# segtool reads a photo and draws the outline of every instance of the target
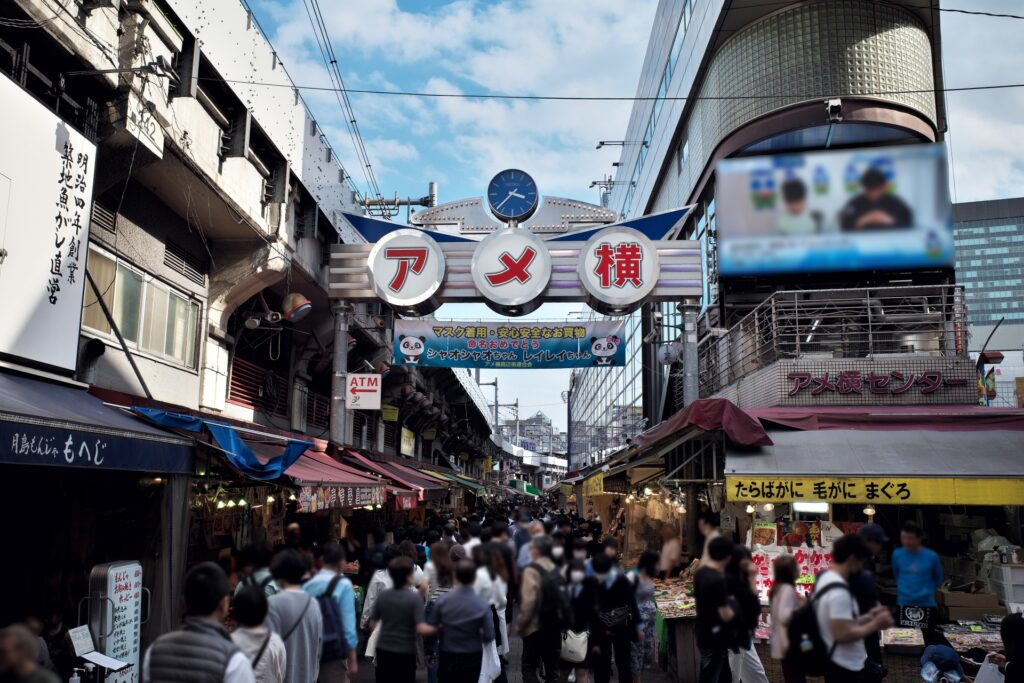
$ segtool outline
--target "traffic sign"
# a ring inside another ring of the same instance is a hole
[[[376,410],[381,409],[381,374],[363,374],[351,373],[347,375],[345,396],[347,409]]]

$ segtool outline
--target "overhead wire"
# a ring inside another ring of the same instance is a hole
[[[313,29],[316,42],[329,76],[334,87],[327,90],[334,92],[346,120],[346,124],[356,156],[362,168],[362,172],[367,185],[367,194],[373,193],[376,199],[381,200],[382,195],[368,155],[348,93],[343,80],[327,27],[317,0],[303,0],[304,7]]]
[[[759,95],[685,96],[620,96],[604,95],[584,96],[487,93],[454,93],[346,88],[298,85],[290,86],[273,83],[235,80],[205,77],[198,80],[212,80],[263,87],[287,87],[301,90],[404,97],[500,100],[609,102],[614,101],[634,102],[647,101],[710,101],[753,100],[791,98],[821,98],[821,94],[797,93],[774,93]],[[860,97],[881,96],[979,91],[1024,88],[1024,83],[1014,83],[938,88],[887,90],[829,94],[833,97]]]

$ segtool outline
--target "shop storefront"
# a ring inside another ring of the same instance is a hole
[[[113,562],[138,562],[141,566],[141,587],[150,591],[149,619],[131,646],[133,651],[176,623],[184,553],[189,483],[194,467],[194,441],[161,431],[115,407],[110,407],[73,384],[49,382],[9,373],[0,373],[0,466],[4,474],[0,488],[0,513],[7,519],[5,541],[12,554],[0,570],[0,579],[9,589],[0,606],[0,624],[33,618],[70,628],[79,624],[78,603],[90,594],[89,576],[95,566]],[[96,643],[103,652],[105,642]]]

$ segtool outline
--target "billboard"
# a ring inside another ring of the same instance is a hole
[[[3,298],[3,323],[0,327],[0,354],[69,371],[75,371],[83,302],[96,147],[8,78],[0,74],[0,129],[7,133],[0,137],[0,294]]]
[[[623,366],[626,361],[624,320],[600,320],[559,322],[453,321],[400,319],[395,321],[394,340],[394,356],[396,365],[457,368],[532,369]]]
[[[890,270],[950,267],[954,264],[954,245],[944,146],[938,143],[907,146],[791,154],[723,160],[716,166],[717,244],[719,273],[722,277],[845,271]]]

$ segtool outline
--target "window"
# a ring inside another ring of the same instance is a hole
[[[677,173],[682,174],[684,168],[688,161],[689,153],[688,142],[688,138],[685,138],[680,141],[677,154]]]
[[[190,368],[196,368],[196,343],[200,314],[199,304],[154,278],[95,249],[90,249],[88,267],[122,336],[130,345],[149,354],[176,362]],[[88,287],[84,302],[83,326],[104,334],[111,334],[112,330],[94,294]]]

